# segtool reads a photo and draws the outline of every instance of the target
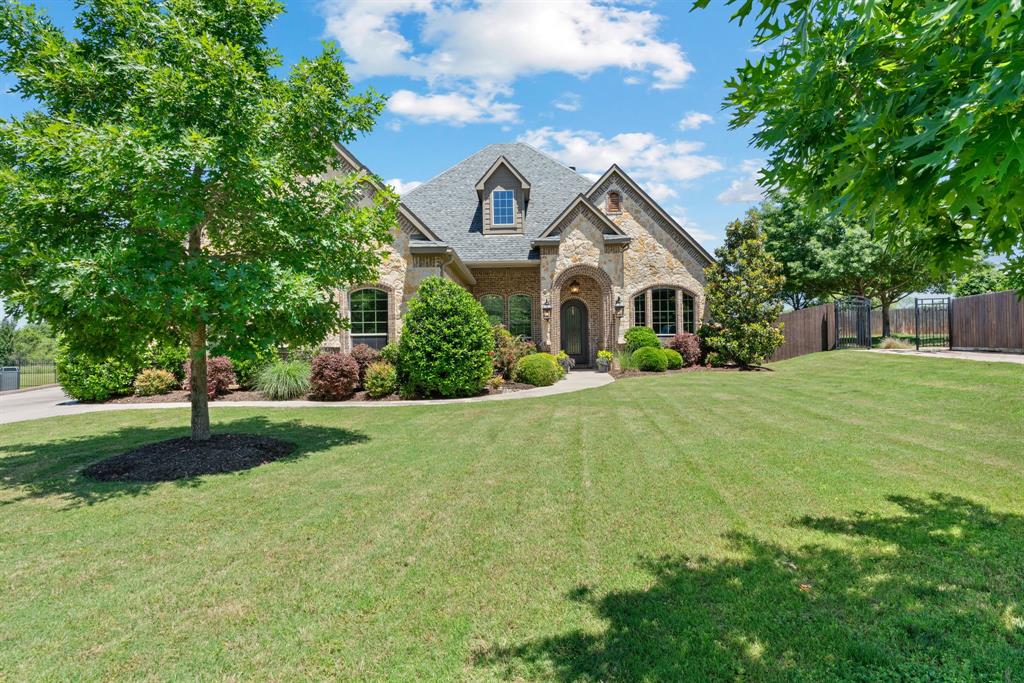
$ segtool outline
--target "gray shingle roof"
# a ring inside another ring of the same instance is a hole
[[[591,182],[563,164],[523,143],[489,145],[403,196],[401,201],[444,241],[454,248],[463,261],[475,262],[482,261],[524,260],[536,257],[536,252],[531,253],[531,240],[537,238],[571,201],[591,187]],[[524,223],[524,235],[483,235],[480,203],[475,184],[497,159],[503,154],[532,185]]]

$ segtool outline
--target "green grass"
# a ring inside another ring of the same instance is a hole
[[[185,434],[186,410],[108,412],[0,427],[0,677],[14,680],[131,679],[646,680],[1022,680],[1024,668],[1024,367],[835,351],[772,364],[773,372],[680,374],[626,379],[600,389],[543,399],[409,408],[213,409],[215,431],[254,431],[297,441],[297,457],[240,473],[151,486],[92,483],[75,473],[86,464],[144,442]]]

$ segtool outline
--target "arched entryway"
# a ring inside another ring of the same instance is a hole
[[[616,333],[612,313],[612,283],[610,277],[602,270],[588,264],[578,264],[561,271],[554,279],[550,293],[553,314],[550,327],[550,349],[555,353],[560,350],[568,351],[565,327],[565,304],[574,300],[579,301],[586,315],[582,316],[583,338],[577,364],[586,367],[592,366],[597,351],[613,347]],[[575,317],[571,322],[575,325]]]
[[[562,305],[560,313],[561,327],[561,348],[579,365],[588,365],[590,361],[588,313],[586,305],[580,299],[574,298],[565,301]]]

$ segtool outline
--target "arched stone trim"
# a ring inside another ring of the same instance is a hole
[[[627,308],[625,315],[629,327],[636,326],[634,300],[637,296],[644,295],[646,315],[645,326],[652,327],[653,308],[651,292],[656,289],[672,289],[692,297],[694,304],[694,333],[699,325],[702,317],[701,312],[703,308],[703,294],[694,291],[690,288],[676,283],[666,282],[657,282],[638,287],[632,290],[624,301]],[[676,310],[677,332],[681,331],[683,318],[682,297],[676,296]]]
[[[353,293],[364,290],[371,289],[382,291],[387,295],[388,310],[387,315],[388,326],[387,343],[397,342],[397,325],[400,302],[397,297],[400,296],[393,287],[378,282],[357,285],[347,290],[341,290],[339,299],[339,314],[341,318],[348,318],[351,312],[350,307],[350,297]],[[349,352],[352,348],[351,329],[342,329],[339,335],[341,351]]]
[[[573,298],[581,298],[588,311],[588,323],[591,340],[589,351],[592,362],[598,350],[607,349],[613,346],[617,337],[616,322],[613,313],[613,283],[610,276],[602,269],[589,264],[577,264],[564,269],[556,275],[552,283],[551,294],[552,315],[550,331],[550,351],[556,354],[561,347],[560,340],[561,320],[561,306],[564,301]],[[595,311],[588,301],[580,297],[571,297],[562,298],[562,289],[574,277],[590,278],[596,282],[600,291],[599,296],[599,309]]]

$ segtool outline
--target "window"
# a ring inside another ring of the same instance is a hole
[[[652,289],[652,327],[656,334],[663,335],[676,334],[676,289]]]
[[[514,225],[514,191],[508,190],[495,190],[492,195],[492,224],[497,226],[500,225]]]
[[[380,348],[386,344],[388,336],[388,296],[385,291],[377,289],[363,289],[351,293],[349,297],[352,344],[365,343],[375,348]]]
[[[525,295],[514,295],[509,298],[509,330],[511,334],[528,339],[532,336],[532,301],[530,297]]]
[[[480,301],[490,321],[491,325],[504,324],[504,298],[498,295],[486,295],[481,297]]]
[[[634,311],[634,326],[642,326],[646,325],[646,293],[644,292],[636,296],[633,301]]]
[[[682,331],[691,333],[695,333],[695,316],[694,299],[690,294],[682,293]]]
[[[614,214],[621,213],[621,198],[619,192],[609,192],[606,201],[606,213]]]

